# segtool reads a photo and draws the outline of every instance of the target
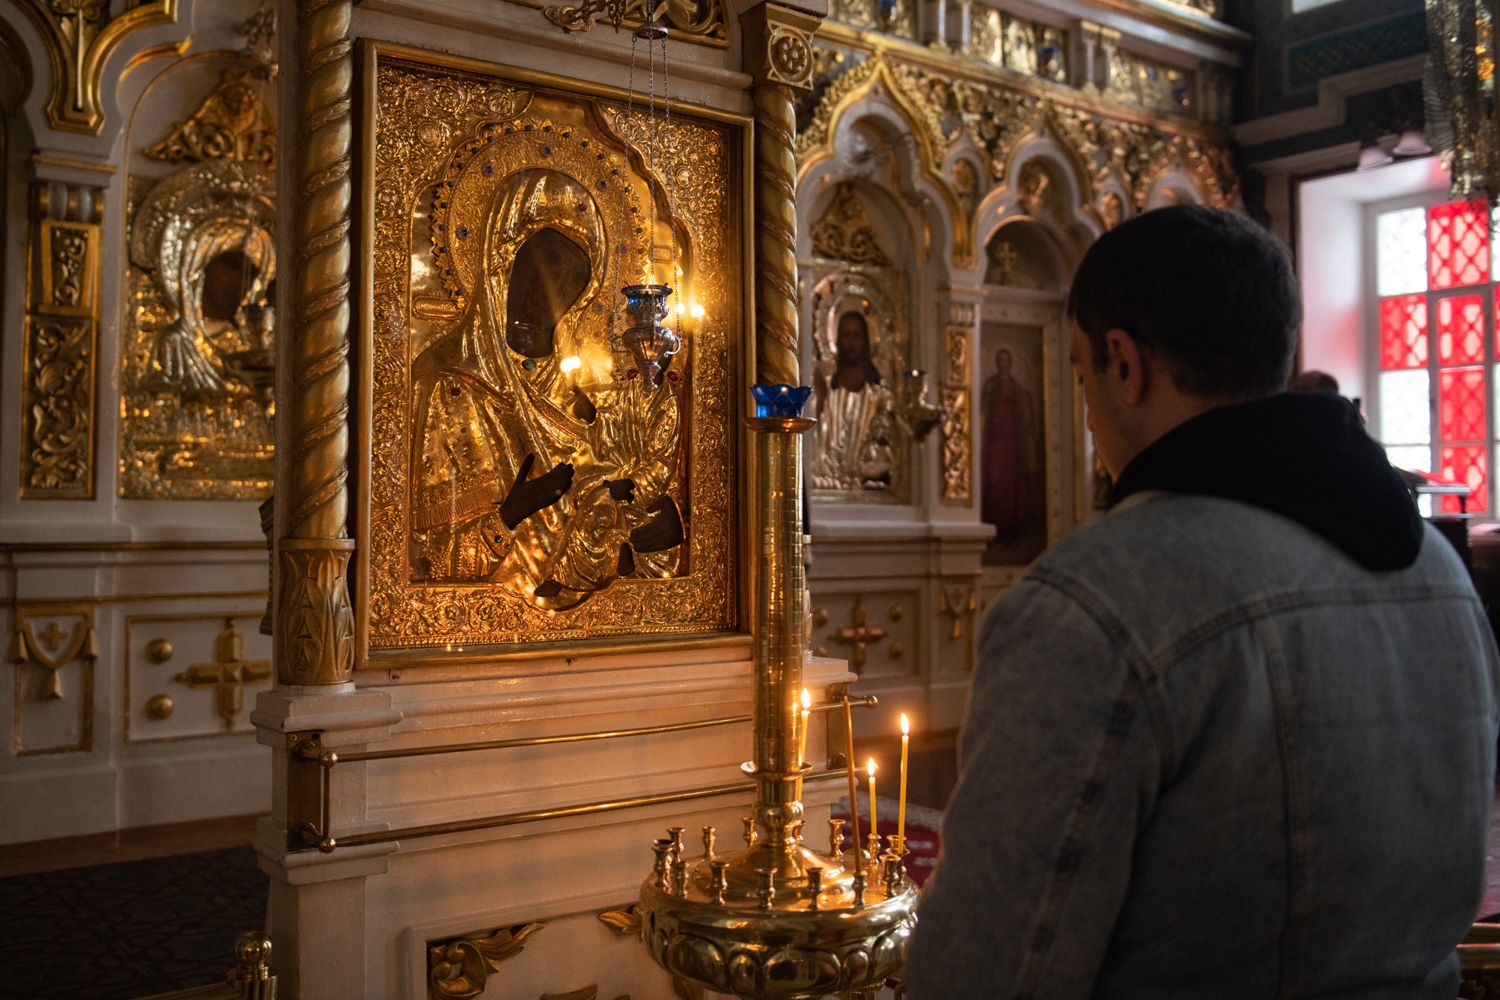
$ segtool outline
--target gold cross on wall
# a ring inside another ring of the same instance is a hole
[[[886,630],[878,625],[872,626],[868,624],[868,618],[861,596],[856,596],[851,612],[851,625],[841,627],[828,636],[832,641],[851,646],[849,661],[851,669],[857,674],[861,674],[866,661],[867,644],[883,640],[888,634]]]
[[[228,618],[216,641],[216,661],[192,665],[188,670],[176,675],[175,679],[194,688],[215,687],[216,710],[228,729],[232,728],[244,705],[244,688],[246,684],[269,679],[271,672],[270,661],[245,661],[244,656],[244,639],[232,618]]]
[[[50,652],[55,653],[65,639],[69,637],[70,633],[62,629],[56,621],[50,621],[45,629],[38,636]]]

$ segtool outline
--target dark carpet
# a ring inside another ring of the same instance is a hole
[[[258,868],[253,848],[244,847],[155,859],[0,878],[0,995],[18,1000],[124,1000],[221,982],[234,961],[234,942],[241,932],[264,928],[268,879]]]

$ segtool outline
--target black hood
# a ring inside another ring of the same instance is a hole
[[[1412,565],[1420,551],[1424,527],[1409,490],[1365,429],[1353,405],[1341,397],[1325,394],[1299,393],[1274,396],[1244,404],[1215,408],[1178,426],[1147,447],[1126,466],[1110,495],[1111,506],[1136,493],[1155,490],[1219,497],[1243,502],[1283,515],[1311,529],[1371,570],[1395,570]]]

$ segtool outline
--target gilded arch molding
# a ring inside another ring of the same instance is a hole
[[[157,25],[175,24],[179,15],[180,0],[148,0],[111,18],[106,0],[17,0],[19,7],[32,18],[44,42],[49,57],[51,72],[51,92],[46,108],[49,124],[56,129],[90,135],[101,134],[104,123],[101,83],[106,62],[117,47],[134,32]]]
[[[833,156],[838,127],[847,112],[867,97],[883,90],[899,114],[907,121],[918,148],[918,173],[941,198],[947,217],[953,221],[953,254],[960,267],[972,263],[974,251],[971,231],[966,224],[958,193],[942,170],[943,163],[962,132],[945,130],[943,113],[924,90],[921,71],[877,53],[850,68],[831,83],[820,100],[810,124],[798,132],[796,143],[799,178],[818,162]]]
[[[1115,114],[1085,103],[1072,103],[1032,89],[965,77],[898,59],[881,49],[863,58],[855,51],[817,61],[830,75],[811,109],[805,109],[806,124],[798,136],[799,177],[834,154],[834,141],[844,117],[875,93],[884,96],[911,125],[919,156],[919,173],[940,195],[954,228],[954,259],[960,267],[973,262],[974,238],[957,191],[942,167],[959,144],[971,145],[989,164],[988,192],[1006,186],[1014,157],[1030,143],[1048,135],[1062,148],[1084,210],[1107,229],[1118,221],[1106,195],[1122,187],[1132,212],[1143,211],[1157,181],[1178,166],[1188,173],[1203,204],[1227,208],[1239,200],[1239,185],[1226,142],[1203,130],[1175,131],[1170,123]],[[835,67],[852,60],[841,73]]]

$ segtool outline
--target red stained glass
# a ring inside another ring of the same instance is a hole
[[[1394,370],[1426,367],[1428,358],[1427,315],[1426,297],[1420,294],[1385,298],[1380,301],[1381,363],[1382,370]]]
[[[1484,446],[1446,446],[1441,449],[1441,478],[1468,485],[1471,491],[1466,510],[1472,512],[1487,512],[1487,464]],[[1442,511],[1449,513],[1457,513],[1462,509],[1457,497],[1446,496],[1441,498]]]
[[[1428,235],[1430,288],[1437,289],[1480,283],[1488,280],[1490,272],[1488,237],[1489,212],[1483,199],[1469,202],[1456,202],[1431,207],[1428,217]]]
[[[1441,441],[1482,440],[1485,436],[1486,419],[1485,400],[1485,374],[1482,367],[1443,370],[1439,374],[1439,424]]]
[[[1438,304],[1438,348],[1440,365],[1477,363],[1483,360],[1484,327],[1482,297],[1478,294],[1440,300]]]

